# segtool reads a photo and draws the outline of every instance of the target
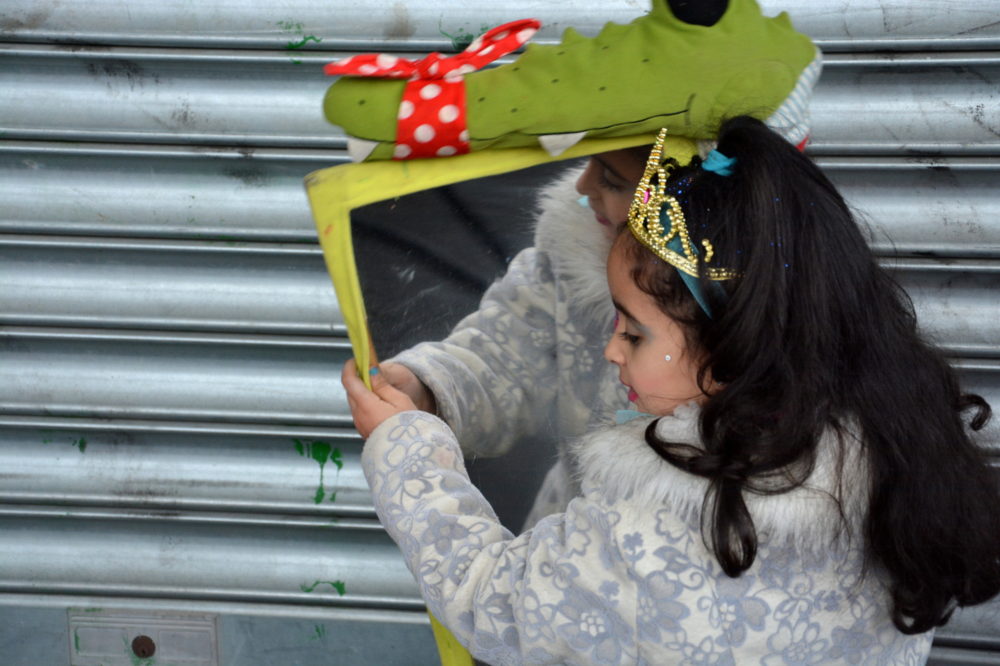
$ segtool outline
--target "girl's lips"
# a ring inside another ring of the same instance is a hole
[[[633,403],[637,401],[638,397],[638,395],[633,388],[629,388],[628,395],[628,400]]]
[[[607,226],[611,226],[612,224],[610,220],[595,212],[595,217],[598,222],[602,225]]]

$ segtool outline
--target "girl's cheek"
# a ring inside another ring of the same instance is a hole
[[[630,191],[626,194],[618,194],[610,203],[608,213],[608,218],[615,224],[622,224],[627,220],[628,212],[632,202],[632,197],[633,193]]]

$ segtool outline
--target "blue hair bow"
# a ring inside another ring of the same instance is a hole
[[[736,162],[736,158],[731,158],[726,156],[717,150],[713,149],[708,154],[701,164],[701,168],[707,171],[710,171],[722,176],[731,176],[733,173],[733,166]]]

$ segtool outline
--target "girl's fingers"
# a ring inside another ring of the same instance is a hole
[[[352,378],[357,378],[356,369],[356,365],[353,359],[349,359],[345,363],[342,369],[341,377],[342,385],[347,389]]]
[[[342,372],[342,383],[347,391],[349,399],[353,397],[357,401],[367,401],[373,396],[394,406],[406,409],[415,409],[413,403],[407,394],[391,385],[385,376],[375,367],[369,370],[373,392],[368,390],[364,383],[357,374],[356,365],[353,359],[349,359],[344,365]]]
[[[387,379],[377,368],[373,368],[374,371],[371,376],[372,386],[374,393],[383,400],[393,406],[403,410],[412,410],[417,408],[412,400],[406,393],[391,385]]]
[[[344,366],[341,377],[342,383],[346,391],[349,402],[353,400],[356,406],[382,402],[381,398],[370,391],[364,383],[357,375],[355,368],[357,368],[353,360],[349,360]]]
[[[356,365],[352,360],[344,364],[341,379],[346,392],[347,399],[356,429],[366,439],[376,427],[395,414],[415,409],[414,404],[406,394],[391,386],[385,377],[376,371],[371,374],[372,385],[376,392],[369,390],[356,372]]]

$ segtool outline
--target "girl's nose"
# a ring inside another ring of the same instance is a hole
[[[576,190],[582,195],[593,196],[598,193],[596,186],[597,176],[597,170],[598,166],[595,160],[590,159],[586,167],[577,180],[575,186]]]
[[[623,358],[620,347],[620,340],[616,329],[612,334],[604,349],[604,356],[607,361],[620,366],[622,363]]]

